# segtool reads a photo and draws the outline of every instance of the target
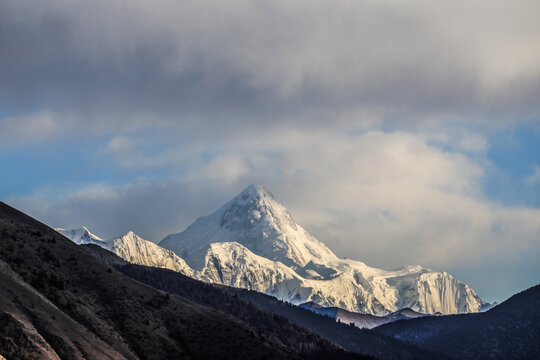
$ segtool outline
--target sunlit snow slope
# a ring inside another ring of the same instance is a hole
[[[85,227],[80,228],[71,230],[67,230],[60,228],[55,228],[55,230],[74,242],[79,245],[82,244],[97,244],[101,245],[103,241],[101,238],[93,234]]]
[[[133,263],[171,269],[201,280],[263,292],[298,304],[312,301],[323,306],[333,306],[356,312],[378,315],[386,315],[404,308],[410,308],[419,312],[448,314],[479,311],[486,304],[464,283],[457,280],[446,272],[437,272],[418,266],[405,266],[399,269],[390,271],[370,267],[359,261],[339,258],[329,249],[300,226],[296,224],[288,210],[278,202],[272,194],[261,186],[251,185],[213,214],[198,219],[183,232],[169,235],[158,245],[143,239],[131,232],[119,238],[103,241],[84,228],[70,231],[58,230],[63,234],[77,243],[94,242]]]
[[[55,229],[63,235],[78,244],[87,244],[89,243],[96,244],[114,253],[129,262],[142,265],[169,269],[177,271],[189,276],[194,276],[194,273],[184,260],[180,258],[173,252],[157,245],[138,236],[131,231],[120,237],[108,240],[103,240],[90,232],[84,227],[72,230]]]
[[[236,197],[212,214],[198,219],[183,232],[170,235],[161,241],[160,246],[174,251],[180,256],[196,271],[199,277],[213,282],[260,291],[297,303],[312,301],[324,306],[336,306],[352,311],[380,315],[385,315],[400,309],[408,307],[418,312],[447,314],[478,311],[486,304],[466,285],[445,272],[435,272],[419,266],[407,266],[391,271],[372,268],[361,262],[339,258],[329,249],[300,226],[296,224],[288,210],[278,202],[270,192],[258,185],[251,185]]]

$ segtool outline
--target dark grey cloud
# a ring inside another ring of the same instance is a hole
[[[75,2],[58,0],[1,2],[0,105],[14,115],[49,110],[75,130],[77,126],[103,132],[162,122],[183,126],[215,126],[227,131],[247,123],[289,122],[330,125],[352,112],[373,111],[386,121],[409,122],[435,118],[440,121],[464,117],[468,119],[532,119],[539,115],[537,99],[540,87],[540,47],[528,33],[540,31],[529,15],[540,10],[537,2],[497,3],[482,2],[463,11],[461,1],[451,6],[436,6],[428,2],[414,1],[408,6],[392,1],[375,2],[321,1],[250,3],[240,1],[203,3],[191,1],[172,2],[110,1]],[[516,54],[509,56],[504,53],[506,46]],[[507,36],[493,39],[502,32]]]

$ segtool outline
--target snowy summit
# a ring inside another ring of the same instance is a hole
[[[171,249],[182,256],[190,265],[200,269],[205,255],[204,249],[213,243],[235,242],[249,249],[258,255],[274,261],[279,261],[288,266],[303,267],[311,261],[324,262],[338,259],[325,245],[316,239],[300,226],[295,223],[290,213],[284,206],[280,204],[272,194],[262,186],[252,184],[229,202],[212,214],[198,219],[183,232],[176,234],[169,235],[161,241],[160,246]]]
[[[160,246],[172,250],[185,260],[199,274],[199,278],[218,283],[260,291],[297,303],[312,301],[324,306],[335,306],[352,311],[381,315],[385,315],[406,307],[425,313],[441,313],[446,314],[478,311],[486,304],[468,286],[445,272],[437,272],[418,266],[405,266],[397,270],[389,271],[370,267],[359,261],[340,259],[327,247],[299,225],[295,223],[291,214],[268,190],[258,185],[250,185],[233,199],[210,215],[199,218],[183,232],[169,235],[162,240]]]

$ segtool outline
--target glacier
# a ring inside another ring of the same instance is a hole
[[[388,315],[401,309],[408,308],[421,313],[432,314],[436,313],[451,314],[480,311],[487,304],[467,285],[445,272],[438,272],[419,266],[406,266],[393,270],[385,270],[371,267],[360,261],[339,258],[324,244],[295,222],[289,211],[263,186],[251,185],[212,214],[199,218],[182,232],[166,236],[158,245],[132,233],[110,240],[96,240],[82,230],[60,232],[77,243],[96,243],[133,263],[171,269],[197,279],[213,283],[259,291],[296,304],[313,302],[325,307],[338,307],[349,311],[380,316]]]

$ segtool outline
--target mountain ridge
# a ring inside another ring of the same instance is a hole
[[[438,272],[416,265],[407,265],[394,270],[377,269],[355,260],[338,258],[329,248],[296,223],[287,209],[279,203],[274,195],[263,187],[252,184],[213,213],[199,218],[182,232],[166,236],[158,245],[137,237],[137,241],[124,239],[113,242],[109,240],[99,244],[111,250],[125,259],[134,263],[172,269],[204,281],[260,291],[297,304],[313,301],[325,306],[334,306],[355,312],[384,316],[406,307],[422,313],[439,313],[447,314],[479,311],[486,305],[469,286],[445,272]]]
[[[325,306],[337,306],[351,311],[381,315],[386,315],[406,306],[423,313],[449,313],[472,312],[480,310],[485,304],[469,287],[446,272],[435,272],[417,265],[408,265],[392,271],[373,268],[360,261],[339,258],[327,247],[294,221],[289,211],[277,201],[276,197],[264,187],[252,184],[212,214],[199,218],[182,232],[166,236],[159,245],[181,254],[188,264],[196,264],[195,270],[206,270],[205,265],[215,269],[207,272],[233,272],[237,276],[230,276],[228,281],[223,281],[223,277],[210,278],[211,281],[260,291],[299,303],[314,301]],[[281,266],[275,265],[266,268],[267,272],[277,272],[282,281],[269,282],[265,290],[251,281],[238,281],[255,274],[260,262],[257,256],[281,263],[294,272],[280,271]],[[238,243],[243,248],[242,267],[236,270],[227,251],[218,255],[213,249],[209,250],[212,243]]]

